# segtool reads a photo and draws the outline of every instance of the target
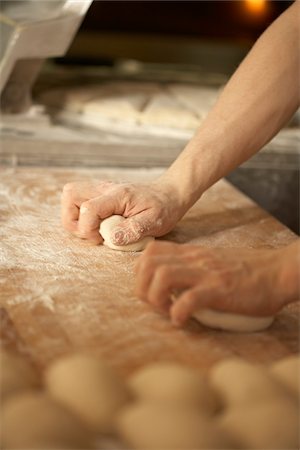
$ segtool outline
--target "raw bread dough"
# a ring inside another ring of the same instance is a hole
[[[237,314],[228,313],[215,311],[208,309],[202,309],[193,314],[193,317],[201,323],[205,325],[213,328],[220,329],[228,331],[245,332],[255,332],[263,330],[269,327],[273,321],[275,317],[256,317]]]
[[[224,432],[213,422],[193,408],[187,408],[180,406],[156,404],[155,403],[138,403],[128,407],[121,411],[117,418],[116,427],[119,435],[129,447],[138,450],[159,450],[157,449],[170,450],[221,449],[223,450],[236,448],[226,432]]]
[[[6,400],[12,395],[14,395],[18,392],[26,389],[33,388],[39,385],[39,381],[38,376],[31,364],[27,362],[24,358],[14,353],[2,350],[0,352],[0,377],[1,397],[1,401]]]
[[[230,358],[222,361],[214,366],[211,372],[210,380],[213,387],[219,392],[223,399],[224,405],[246,405],[262,403],[276,399],[286,399],[294,402],[294,398],[288,389],[281,383],[271,376],[267,369],[262,366],[251,364],[239,358]]]
[[[86,449],[91,448],[91,434],[78,418],[55,402],[49,397],[43,393],[39,392],[30,392],[26,392],[12,397],[5,404],[1,416],[1,430],[3,447],[9,449],[58,449]]]
[[[294,394],[300,397],[300,357],[298,354],[296,355],[289,356],[278,361],[272,364],[270,368],[270,373],[273,375],[281,382],[294,392]]]
[[[48,368],[45,377],[46,385],[49,391],[56,400],[75,413],[87,424],[98,432],[110,432],[113,424],[113,419],[118,410],[131,400],[131,394],[128,388],[112,369],[97,358],[87,355],[77,354],[60,359]]]
[[[228,331],[243,332],[254,332],[263,330],[270,326],[274,319],[274,317],[257,317],[221,312],[209,309],[200,309],[194,313],[193,312],[193,317],[199,322],[204,325],[209,327]],[[178,297],[174,293],[171,297],[171,301],[175,302]]]
[[[164,92],[162,92],[153,96],[140,116],[140,122],[144,125],[167,127],[179,129],[188,129],[195,130],[199,125],[199,118],[190,110],[186,109],[184,105],[180,104],[175,97]]]
[[[255,450],[286,450],[291,449],[295,450],[300,448],[299,436],[299,412],[296,405],[288,401],[272,399],[265,403],[246,405],[228,410],[220,420],[219,424],[223,430],[228,432],[234,437],[239,444],[239,448],[245,448]]]
[[[199,123],[206,117],[208,113],[215,103],[220,92],[220,88],[212,87],[198,86],[200,85],[182,84],[175,83],[167,85],[167,91],[170,92],[171,96],[177,100],[184,108],[189,110],[193,112],[198,118]]]
[[[220,402],[217,394],[210,386],[204,376],[191,369],[175,363],[154,363],[139,370],[132,375],[129,380],[129,385],[136,396],[141,401],[148,401],[165,404],[185,406],[195,406],[205,414],[209,415],[214,413],[218,409]]]
[[[111,235],[112,231],[117,225],[126,220],[123,216],[118,215],[114,215],[106,219],[101,222],[99,231],[104,240],[104,245],[112,249],[128,252],[130,251],[134,252],[141,251],[145,248],[148,243],[154,240],[154,237],[148,236],[134,243],[126,245],[120,246],[113,244],[111,240]]]

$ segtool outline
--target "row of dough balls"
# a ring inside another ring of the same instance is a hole
[[[299,381],[300,359],[297,355],[286,358],[275,363],[268,368],[248,363],[241,359],[229,359],[215,365],[207,376],[181,365],[172,363],[155,363],[138,370],[125,381],[101,360],[89,355],[77,354],[58,359],[45,371],[43,389],[35,372],[29,364],[18,356],[1,352],[1,382],[3,403],[1,432],[2,448],[13,449],[82,449],[95,448],[96,437],[113,436],[121,443],[116,447],[140,450],[237,449],[299,449]]]

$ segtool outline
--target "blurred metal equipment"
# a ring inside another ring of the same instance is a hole
[[[8,113],[20,113],[28,110],[31,104],[31,89],[43,62],[46,58],[64,55],[72,41],[89,7],[93,0],[46,0],[42,1],[30,0],[1,0],[0,33],[1,37],[0,54],[0,83],[1,111]]]

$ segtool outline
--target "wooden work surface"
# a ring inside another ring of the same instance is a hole
[[[60,226],[60,194],[62,186],[69,181],[93,179],[106,179],[140,181],[150,180],[160,174],[160,169],[144,170],[107,169],[91,170],[73,170],[29,168],[2,168],[0,174],[0,277],[2,338],[4,346],[16,348],[30,357],[42,369],[57,356],[76,350],[86,350],[103,357],[123,374],[129,373],[138,366],[157,360],[167,360],[178,361],[191,366],[206,369],[219,359],[235,355],[239,355],[251,361],[269,362],[299,350],[299,335],[298,304],[291,305],[279,314],[273,325],[265,332],[250,334],[237,334],[212,330],[201,326],[193,321],[183,330],[174,329],[166,318],[160,316],[133,295],[134,283],[134,265],[139,255],[113,251],[102,246],[90,246],[65,232]],[[188,242],[209,247],[229,247],[276,248],[290,243],[297,238],[294,234],[226,182],[220,181],[204,195],[172,232],[165,238],[177,242]]]

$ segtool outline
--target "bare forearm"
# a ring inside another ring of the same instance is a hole
[[[188,208],[200,197],[202,193],[216,181],[256,153],[274,136],[293,114],[299,105],[300,80],[299,69],[300,62],[299,37],[300,4],[294,4],[283,15],[279,17],[257,42],[249,54],[232,77],[212,110],[193,138],[181,154],[165,174],[165,179],[177,184],[180,178],[179,194],[183,203],[183,209]]]

